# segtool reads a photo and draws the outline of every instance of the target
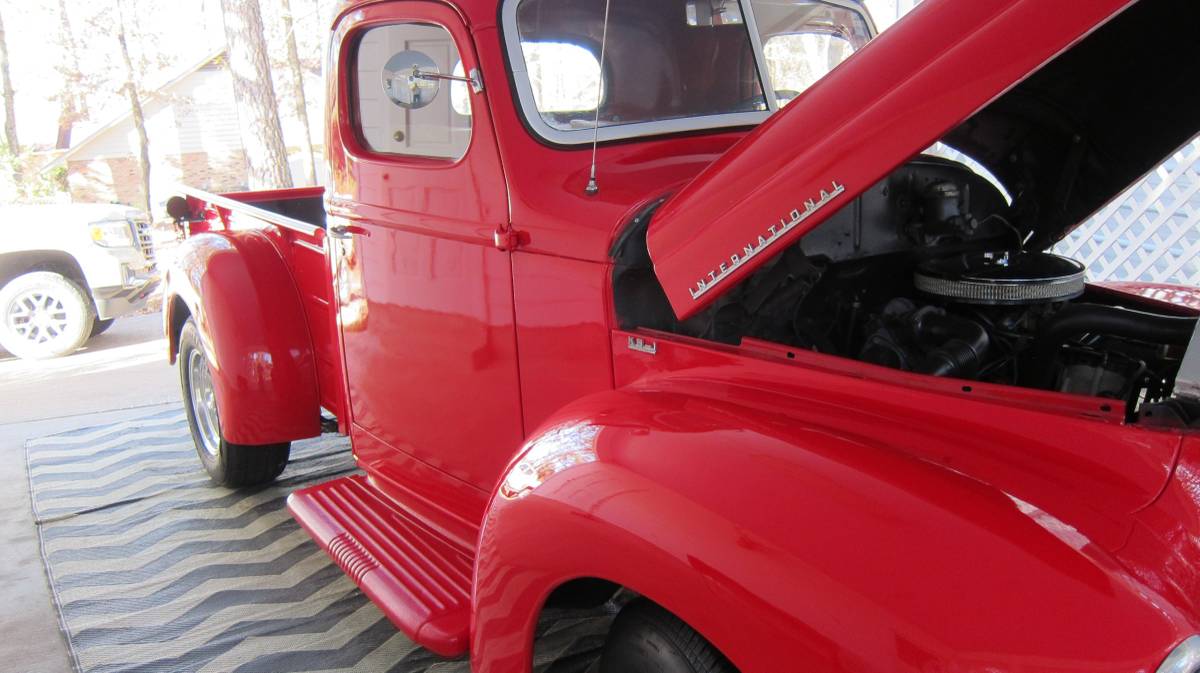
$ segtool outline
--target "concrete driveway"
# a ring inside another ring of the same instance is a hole
[[[0,670],[27,673],[65,673],[72,670],[43,570],[37,534],[31,518],[23,449],[26,439],[146,415],[147,407],[180,405],[177,371],[165,363],[166,343],[161,336],[161,315],[150,315],[118,320],[110,330],[90,341],[86,348],[68,357],[44,362],[21,362],[0,350],[0,484],[0,541],[0,597],[0,623],[5,625],[5,638],[0,639]]]

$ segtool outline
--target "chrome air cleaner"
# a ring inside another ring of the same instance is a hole
[[[1085,267],[1077,261],[1047,253],[1005,252],[969,253],[930,260],[919,265],[915,278],[916,288],[923,293],[960,303],[991,305],[1022,305],[1065,301],[1080,296],[1085,288]]]

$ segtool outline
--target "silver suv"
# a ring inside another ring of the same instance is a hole
[[[146,305],[159,284],[149,218],[141,211],[118,205],[88,204],[9,206],[0,208],[0,320],[0,346],[17,357],[32,359],[55,358],[76,351],[90,338],[106,330],[116,318],[136,312]]]

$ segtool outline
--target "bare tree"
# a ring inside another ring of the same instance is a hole
[[[10,74],[10,67],[6,36],[2,17],[0,17],[0,87],[3,95],[5,112],[5,122],[4,127],[5,139],[9,151],[13,156],[21,154],[21,148],[17,134],[15,108],[15,95]]]
[[[287,46],[288,67],[291,75],[293,89],[292,93],[296,117],[302,126],[303,162],[308,185],[317,185],[315,156],[304,88],[303,74],[295,34],[295,28],[289,0],[281,0],[283,21]]]
[[[69,149],[71,142],[71,136],[74,125],[89,115],[87,98],[82,89],[84,78],[80,67],[79,46],[74,34],[65,0],[58,0],[60,31],[60,45],[62,49],[62,62],[58,68],[62,78],[63,88],[59,95],[61,108],[56,146],[57,149]]]
[[[285,188],[293,184],[279,117],[277,100],[272,79],[258,0],[221,0],[229,63],[240,120],[243,143],[246,152],[252,188]]]
[[[116,31],[126,79],[123,88],[125,94],[128,98],[135,128],[138,136],[139,154],[139,164],[143,202],[139,205],[148,213],[151,209],[150,180],[151,167],[149,143],[141,97],[137,84],[137,75],[129,50],[123,0],[114,0],[117,14]]]

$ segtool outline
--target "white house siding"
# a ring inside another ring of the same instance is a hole
[[[151,201],[156,209],[170,196],[175,185],[182,183],[213,191],[235,191],[247,189],[246,168],[231,80],[224,67],[207,66],[184,77],[149,98],[144,107],[151,152]],[[72,151],[68,160],[68,180],[74,201],[140,203],[140,181],[137,163],[137,135],[131,118],[127,116],[118,123],[87,139]],[[290,162],[297,185],[304,179],[300,156],[302,126],[288,112],[292,107],[283,104],[282,116],[285,137],[293,154]],[[320,97],[309,96],[310,118],[318,123],[322,117]],[[310,91],[321,91],[320,81],[313,77],[307,84]],[[322,142],[319,132],[312,141]]]

